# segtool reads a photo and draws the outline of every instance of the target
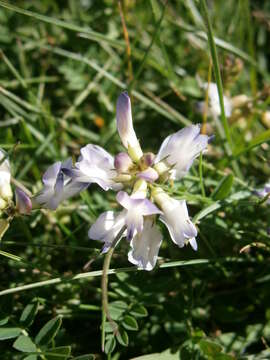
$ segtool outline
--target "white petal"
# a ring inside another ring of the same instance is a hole
[[[70,171],[70,176],[76,178],[76,182],[96,183],[100,186],[106,191],[110,189],[117,189],[121,188],[121,185],[117,184],[112,180],[117,174],[114,168],[114,158],[107,152],[102,148],[96,145],[90,144],[81,149],[81,155],[78,162],[75,165],[75,169]]]
[[[144,225],[142,233],[138,234],[132,239],[131,244],[131,249],[128,254],[128,258],[130,262],[139,267],[149,271],[153,269],[157,261],[158,253],[162,240],[162,236],[159,230],[155,224],[150,219],[146,219]]]
[[[176,243],[179,247],[183,247],[187,240],[197,237],[197,230],[195,226],[189,218],[186,202],[183,200],[177,200],[171,199],[171,206],[166,208],[162,208],[164,215],[161,215],[160,219],[167,227],[169,231],[171,237],[174,243]]]
[[[61,168],[61,162],[59,161],[49,167],[44,174],[42,179],[44,184],[48,186],[54,186],[56,181],[56,179],[58,175]]]
[[[5,155],[6,155],[4,151],[0,149],[0,197],[7,201],[12,198],[12,190],[10,185],[11,175],[10,170],[10,166],[9,162],[7,158],[1,163],[1,162]]]
[[[122,228],[125,224],[125,210],[120,213],[116,213],[112,211],[108,211],[101,214],[96,221],[89,230],[88,235],[89,239],[98,240],[104,242],[108,248],[112,243]]]
[[[200,125],[192,125],[181,130],[176,133],[171,135],[166,138],[162,144],[160,149],[155,159],[155,164],[163,160],[169,165],[174,167],[173,175],[175,179],[179,179],[183,177],[188,171],[192,164],[195,158],[199,156],[200,152],[206,150],[208,143],[208,135],[200,135]]]
[[[193,250],[197,251],[198,247],[197,242],[195,238],[191,238],[190,240],[189,238],[189,243],[193,249]]]

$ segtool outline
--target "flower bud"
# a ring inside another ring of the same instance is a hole
[[[249,99],[246,95],[242,94],[236,96],[231,99],[233,108],[235,109],[236,108],[240,108],[244,106],[248,103]]]
[[[149,152],[144,154],[140,161],[141,166],[146,168],[153,165],[155,157],[155,155],[153,153]]]
[[[126,92],[123,92],[119,97],[117,101],[117,110],[116,108],[117,116],[117,128],[121,139],[123,144],[128,150],[130,156],[136,163],[141,158],[143,154],[140,145],[133,128],[130,98]]]
[[[131,159],[127,153],[121,152],[115,156],[114,162],[114,166],[118,173],[123,173],[127,172],[132,165],[133,164]]]
[[[266,127],[270,128],[270,111],[266,111],[262,113],[262,117],[261,118],[263,123]]]
[[[30,198],[24,191],[17,187],[15,190],[16,200],[16,207],[19,213],[22,214],[26,215],[30,214],[30,213],[32,209],[32,203]]]

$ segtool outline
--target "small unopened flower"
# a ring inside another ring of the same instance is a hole
[[[16,187],[15,191],[16,201],[16,205],[17,211],[21,214],[26,215],[30,214],[30,213],[32,209],[32,203],[30,197],[21,189],[17,187]]]
[[[72,167],[72,162],[69,158],[65,163],[57,162],[50,166],[44,174],[42,179],[44,186],[40,193],[33,198],[34,203],[48,209],[55,210],[61,202],[73,196],[81,191],[86,188],[86,184],[72,179],[64,174],[63,169],[68,169],[69,171]]]
[[[2,209],[6,207],[8,201],[11,200],[12,196],[12,191],[10,183],[11,179],[10,166],[9,162],[7,158],[5,158],[6,155],[4,151],[0,149],[0,210],[2,207]]]

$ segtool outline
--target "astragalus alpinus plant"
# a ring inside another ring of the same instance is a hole
[[[81,149],[78,161],[73,165],[71,158],[61,163],[57,162],[48,168],[43,177],[43,189],[30,199],[29,195],[20,187],[16,187],[16,206],[12,201],[10,165],[3,152],[2,154],[0,198],[2,211],[9,215],[2,226],[4,232],[13,218],[11,214],[27,215],[33,209],[46,209],[55,210],[60,203],[88,188],[91,184],[96,183],[105,191],[111,190],[116,191],[116,199],[120,208],[119,212],[110,210],[101,214],[89,230],[88,235],[90,239],[98,240],[103,243],[102,253],[106,253],[111,250],[110,256],[114,248],[122,238],[126,238],[130,245],[128,260],[140,269],[151,271],[156,264],[159,250],[162,240],[162,235],[157,223],[158,219],[165,224],[174,243],[180,248],[189,244],[197,251],[197,229],[189,218],[186,201],[174,199],[166,192],[166,183],[180,180],[186,175],[193,163],[194,159],[207,149],[209,136],[200,134],[200,125],[191,125],[167,137],[163,142],[157,154],[143,152],[133,127],[131,103],[128,93],[124,92],[118,98],[116,107],[117,129],[123,145],[126,151],[118,153],[114,157],[98,145],[89,144]],[[103,309],[115,333],[118,334],[118,328],[115,322],[110,317],[107,300],[107,273],[110,261],[108,256],[104,263],[103,286]]]
[[[63,163],[57,162],[48,169],[43,178],[44,187],[40,194],[34,197],[33,201],[42,207],[55,210],[60,202],[76,194],[95,182],[105,191],[111,190],[117,191],[116,200],[122,208],[121,212],[108,211],[101,214],[97,220],[91,227],[88,234],[90,239],[98,240],[104,243],[102,253],[107,252],[110,247],[115,245],[115,239],[119,240],[124,236],[129,241],[131,249],[128,256],[130,262],[145,270],[152,270],[156,263],[162,239],[161,233],[156,223],[157,217],[166,225],[170,234],[172,241],[181,248],[186,244],[190,244],[194,250],[198,249],[196,239],[197,232],[196,227],[190,220],[185,200],[176,200],[167,194],[163,187],[169,180],[179,180],[185,176],[196,157],[206,150],[209,136],[200,134],[200,125],[194,125],[185,128],[167,137],[162,144],[157,154],[143,152],[133,128],[131,105],[129,95],[125,92],[119,96],[117,103],[117,126],[118,132],[126,151],[118,154],[114,157],[98,145],[89,144],[82,148],[80,157],[73,167],[71,159]],[[123,230],[120,237],[117,235]]]

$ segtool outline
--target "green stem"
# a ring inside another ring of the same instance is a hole
[[[219,130],[222,140],[225,136],[226,141],[224,145],[225,151],[229,157],[233,154],[233,144],[229,128],[229,125],[225,114],[225,110],[224,103],[222,82],[217,53],[216,46],[214,39],[213,31],[208,11],[207,6],[205,0],[200,0],[201,7],[207,31],[208,42],[209,44],[211,56],[212,59],[215,78],[217,85],[220,105],[221,113],[221,120],[224,131],[224,134]],[[243,177],[236,161],[232,161],[232,165],[236,174],[241,178]]]
[[[102,322],[101,327],[102,337],[101,335],[102,342],[101,347],[102,345],[102,350],[104,353],[105,341],[105,324],[107,318],[115,335],[118,331],[118,326],[116,322],[112,319],[109,311],[108,290],[108,274],[110,266],[111,259],[116,245],[121,238],[126,228],[127,227],[123,226],[115,238],[109,250],[106,254],[104,260],[102,274],[101,282],[102,296]]]

